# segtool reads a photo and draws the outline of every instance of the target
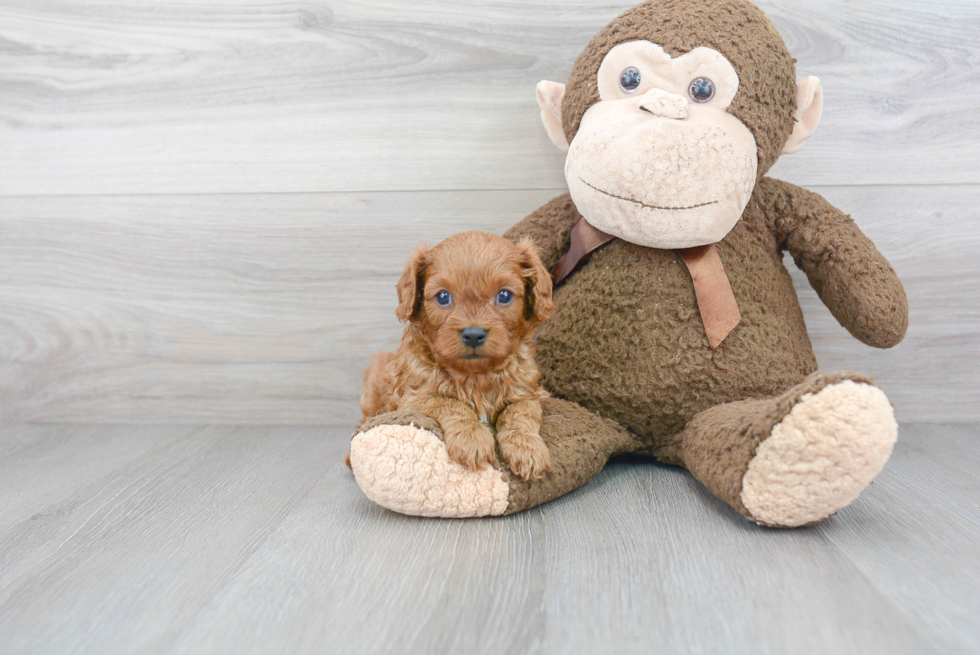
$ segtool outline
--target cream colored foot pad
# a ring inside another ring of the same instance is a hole
[[[807,394],[773,430],[770,437],[760,444],[743,479],[741,501],[756,520],[767,525],[794,527],[819,521],[852,502],[881,470],[889,457],[897,437],[897,427],[890,402],[882,391],[874,386],[848,380],[825,388],[815,394]]]
[[[354,437],[351,444],[350,461],[357,483],[369,499],[393,511],[410,515],[450,518],[502,515],[508,506],[509,488],[500,471],[490,468],[473,472],[449,459],[444,443],[429,431],[412,426],[380,425]]]

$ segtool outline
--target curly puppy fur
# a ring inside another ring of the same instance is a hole
[[[540,374],[533,358],[532,334],[552,313],[552,281],[529,239],[515,244],[498,236],[477,232],[467,232],[450,237],[433,248],[419,246],[412,255],[397,286],[399,301],[396,316],[408,323],[397,353],[381,352],[375,356],[365,375],[361,404],[364,420],[385,412],[408,409],[434,417],[441,425],[450,458],[473,471],[496,462],[496,444],[512,472],[525,480],[538,479],[550,468],[550,454],[539,434],[542,419],[541,400],[548,396],[539,383]]]

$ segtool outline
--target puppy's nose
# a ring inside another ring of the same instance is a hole
[[[483,344],[487,338],[487,330],[481,327],[467,327],[461,331],[461,339],[466,346],[475,348]]]

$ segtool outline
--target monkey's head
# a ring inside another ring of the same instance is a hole
[[[568,153],[564,173],[575,205],[592,226],[631,242],[655,248],[683,248],[714,243],[722,239],[739,220],[756,184],[781,154],[798,151],[817,127],[823,106],[820,82],[812,76],[797,84],[794,61],[778,33],[759,8],[744,0],[650,0],[623,13],[594,37],[573,65],[567,85],[544,81],[537,88],[544,126],[553,142]]]

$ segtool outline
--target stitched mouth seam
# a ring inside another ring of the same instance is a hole
[[[664,210],[684,210],[702,207],[719,203],[721,201],[712,201],[698,204],[686,207],[664,207],[651,205],[638,201],[634,199],[615,195],[605,191],[589,183],[580,177],[580,181],[589,187],[597,191],[613,198],[618,199],[636,204],[646,208]]]

